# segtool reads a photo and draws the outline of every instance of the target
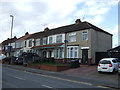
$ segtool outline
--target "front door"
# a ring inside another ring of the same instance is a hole
[[[49,51],[49,58],[53,57],[52,56],[52,51]]]
[[[83,64],[87,64],[88,60],[88,49],[82,49],[82,59],[81,63]]]

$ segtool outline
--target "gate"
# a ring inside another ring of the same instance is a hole
[[[101,59],[106,58],[118,58],[120,61],[120,52],[96,52],[95,56],[96,64],[98,64]]]

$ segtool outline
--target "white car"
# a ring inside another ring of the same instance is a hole
[[[118,69],[118,73],[120,76],[120,65],[119,63]]]
[[[104,72],[113,72],[113,73],[117,71],[118,71],[118,67],[119,63],[118,61],[120,61],[116,58],[103,58],[105,59],[101,59],[99,62],[98,67],[98,71],[99,73]]]
[[[5,58],[7,57],[3,54],[0,54],[0,60],[4,59]]]

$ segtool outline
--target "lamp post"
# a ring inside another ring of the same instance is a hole
[[[10,47],[9,56],[12,56],[12,48],[11,44],[12,42],[12,37],[13,25],[14,16],[12,15],[9,16],[12,18],[11,27],[11,34]],[[14,63],[12,61],[12,57],[11,58],[11,63]]]
[[[67,58],[67,46],[68,40],[66,40],[66,34],[65,32],[65,36],[64,45],[64,58],[63,62],[65,63]]]
[[[12,37],[13,25],[14,16],[12,15],[9,16],[12,18],[11,29],[11,40],[12,38]]]

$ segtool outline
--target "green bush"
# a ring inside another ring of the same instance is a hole
[[[11,57],[7,57],[3,59],[3,62],[10,62],[11,61]]]

